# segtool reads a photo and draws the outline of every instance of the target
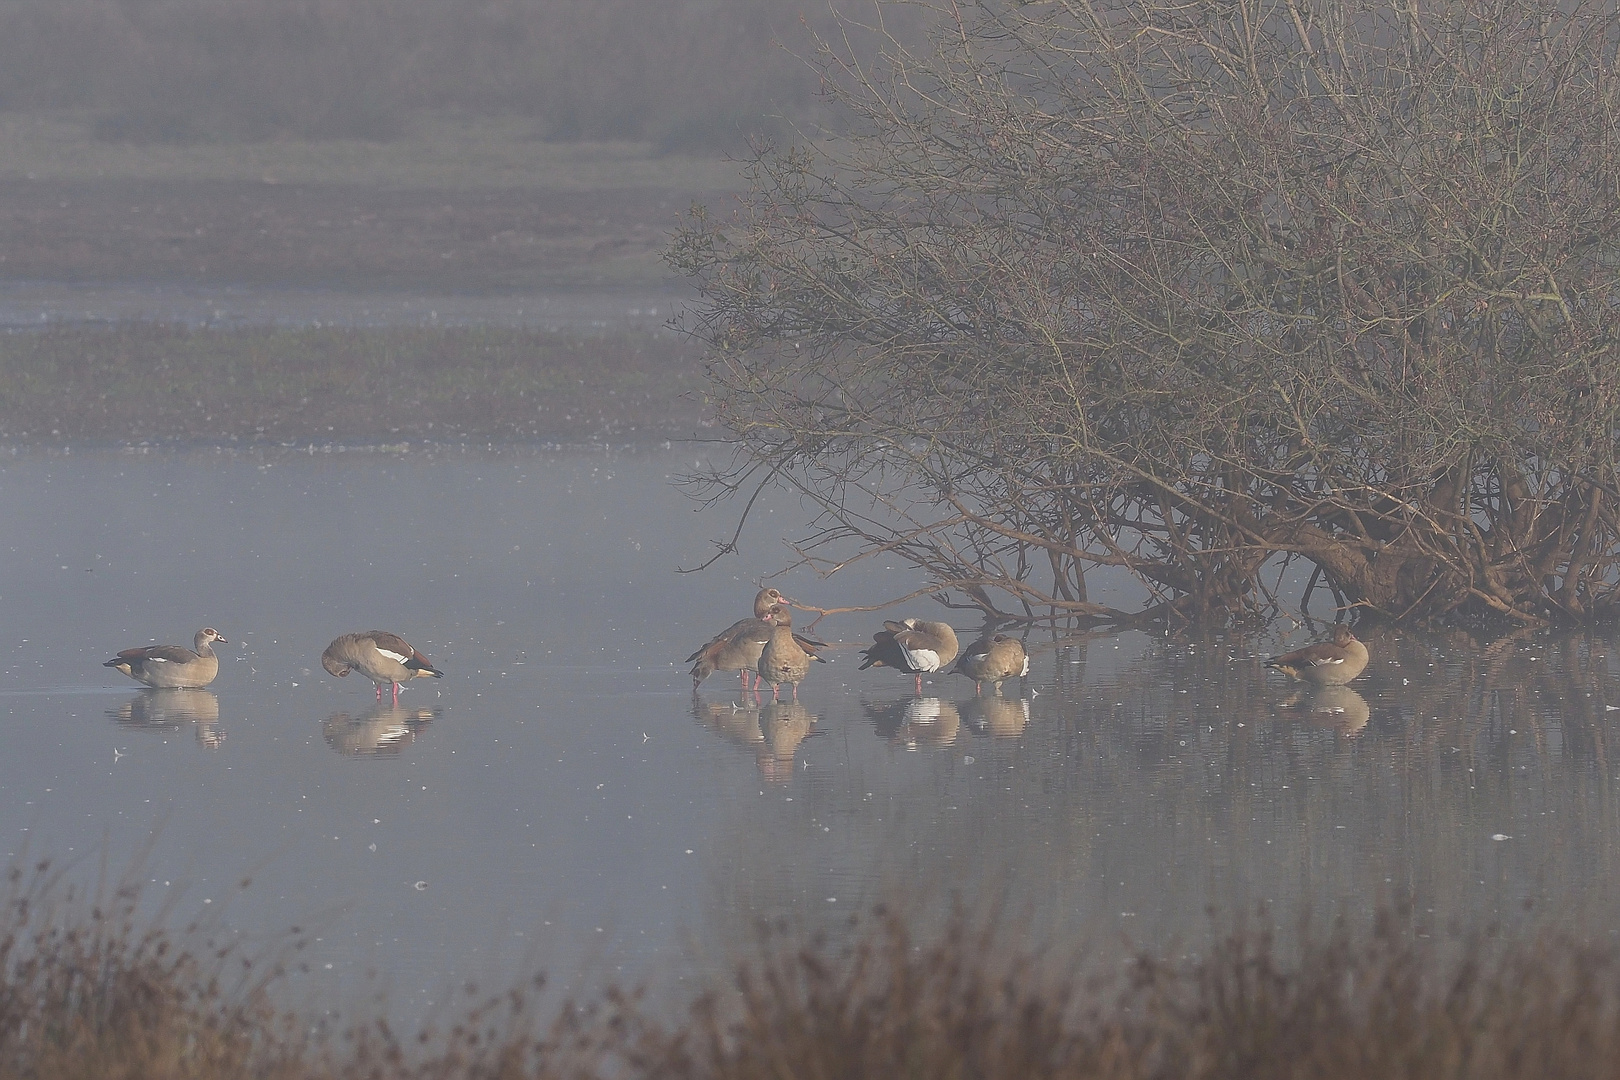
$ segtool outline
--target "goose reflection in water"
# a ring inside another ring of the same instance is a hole
[[[1370,721],[1370,706],[1366,699],[1353,688],[1343,685],[1332,685],[1319,688],[1308,695],[1303,706],[1313,723],[1333,728],[1340,735],[1353,737],[1361,733]]]
[[[791,702],[766,702],[762,704],[707,702],[694,692],[692,713],[699,724],[727,740],[752,750],[763,778],[769,781],[785,781],[793,776],[797,750],[806,738],[821,734],[815,728],[816,718],[805,706]]]
[[[802,705],[792,702],[768,702],[760,710],[759,723],[763,738],[756,756],[763,779],[774,781],[786,781],[792,777],[797,750],[804,740],[812,734],[816,718]]]
[[[954,743],[961,725],[961,715],[956,703],[937,698],[913,698],[903,701],[882,703],[862,702],[862,710],[875,726],[877,736],[908,750],[949,746]]]
[[[1025,698],[973,697],[959,706],[963,720],[977,733],[997,738],[1010,738],[1022,735],[1030,720],[1029,701]]]
[[[1292,695],[1280,703],[1280,707],[1296,712],[1315,726],[1330,728],[1342,736],[1357,737],[1370,721],[1370,705],[1364,697],[1351,687],[1343,685],[1327,685]]]
[[[322,721],[321,726],[326,743],[340,754],[356,756],[396,755],[413,742],[418,731],[438,716],[437,710],[394,706],[385,702],[354,718],[345,712],[339,712]]]
[[[116,709],[108,710],[107,716],[117,723],[140,729],[176,731],[188,724],[194,725],[195,740],[206,749],[216,749],[224,742],[225,734],[219,730],[219,699],[210,691],[198,688],[166,688],[143,690]]]

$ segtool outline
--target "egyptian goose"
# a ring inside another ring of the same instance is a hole
[[[399,684],[418,677],[443,678],[443,673],[433,667],[430,661],[396,634],[372,629],[363,633],[345,634],[332,641],[322,654],[321,664],[328,673],[343,678],[352,670],[359,672],[375,683],[377,700],[382,700],[382,687],[392,685],[393,704],[398,705]]]
[[[956,658],[960,646],[954,631],[947,623],[908,618],[900,621],[884,621],[885,629],[874,635],[874,644],[863,651],[864,662],[860,666],[860,670],[875,666],[889,666],[916,675],[916,694],[922,694],[921,673],[941,671]]]
[[[1029,658],[1021,641],[1017,638],[987,632],[971,645],[957,660],[951,672],[964,675],[974,680],[976,695],[980,692],[983,680],[993,682],[995,694],[1000,694],[1002,681],[1009,678],[1027,676],[1030,668]]]
[[[1368,664],[1369,656],[1365,645],[1356,638],[1347,624],[1336,624],[1331,641],[1313,644],[1292,652],[1266,660],[1265,666],[1275,668],[1295,679],[1319,685],[1341,685],[1349,682],[1362,673]]]
[[[192,688],[205,686],[214,680],[218,672],[218,659],[210,644],[215,641],[230,643],[213,628],[205,628],[196,632],[193,651],[177,645],[161,645],[125,650],[104,664],[145,685],[156,688]]]
[[[773,608],[784,603],[785,599],[779,591],[773,588],[760,589],[755,598],[752,618],[740,620],[717,635],[687,658],[686,662],[694,664],[690,672],[695,690],[709,676],[718,671],[737,671],[741,674],[744,692],[752,689],[751,675],[758,664],[760,654],[771,633],[770,613]]]
[[[756,594],[753,618],[741,620],[726,629],[685,660],[693,665],[690,671],[695,689],[709,676],[718,671],[738,671],[742,678],[744,692],[753,688],[749,681],[758,666],[760,655],[771,633],[772,611],[778,608],[785,612],[791,602],[774,588],[766,588]],[[795,638],[801,647],[812,653],[825,647],[825,643],[796,634]]]
[[[772,629],[770,638],[764,645],[757,668],[761,681],[770,681],[773,686],[773,701],[778,700],[779,685],[784,682],[792,684],[793,700],[797,701],[797,685],[807,675],[811,661],[826,663],[827,659],[818,655],[806,645],[817,646],[821,643],[809,643],[791,632],[791,614],[785,606],[778,605],[771,610]]]

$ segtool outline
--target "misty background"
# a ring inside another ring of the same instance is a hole
[[[797,0],[591,0],[471,0],[447,4],[437,0],[12,0],[0,8],[0,111],[83,110],[99,139],[174,144],[283,138],[392,140],[405,134],[414,114],[427,110],[532,118],[532,136],[546,141],[631,140],[652,142],[660,152],[703,153],[738,148],[745,133],[780,135],[792,124],[821,124],[830,118],[814,71],[801,60],[815,49],[810,32],[837,33],[839,12],[871,22],[872,4]]]
[[[819,39],[869,63],[890,34],[917,41],[930,9],[852,0],[35,0],[0,3],[0,331],[0,369],[0,438],[111,441],[462,438],[558,441],[682,437],[704,429],[699,350],[664,326],[693,288],[663,258],[682,214],[697,204],[728,214],[753,147],[817,138],[842,124],[815,68]],[[507,337],[472,341],[454,335],[470,327]],[[615,362],[580,366],[605,350]]]

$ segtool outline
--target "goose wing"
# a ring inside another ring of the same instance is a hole
[[[138,663],[151,662],[184,663],[197,659],[197,654],[181,646],[175,645],[157,645],[121,651],[115,660],[106,662],[105,666],[111,666],[122,663]]]

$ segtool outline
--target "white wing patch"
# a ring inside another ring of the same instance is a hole
[[[1030,661],[1027,655],[1024,658],[1021,671],[1019,673],[1020,678],[1028,675],[1030,670]],[[1027,703],[1025,708],[1027,716]]]
[[[165,657],[157,656],[148,656],[146,659],[147,662],[162,663],[170,662]]]
[[[924,671],[931,672],[939,670],[940,664],[940,658],[938,652],[926,649],[912,649],[902,645],[901,649],[911,669],[915,671]]]
[[[399,664],[404,664],[408,657],[395,653],[377,646],[374,646],[377,652],[383,656]]]
[[[967,658],[968,661],[975,664],[983,664],[988,660],[989,652],[970,654]]]
[[[1313,659],[1310,666],[1339,665],[1345,663],[1345,658],[1341,657],[1334,657],[1330,658],[1325,658]]]

